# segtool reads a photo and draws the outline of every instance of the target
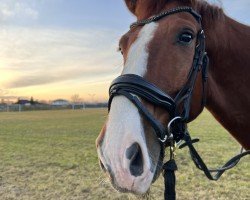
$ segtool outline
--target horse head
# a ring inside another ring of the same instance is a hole
[[[124,0],[128,8],[140,23],[133,24],[130,30],[120,38],[119,47],[124,60],[124,64],[122,75],[132,74],[141,77],[166,93],[167,93],[173,100],[187,82],[193,65],[196,49],[199,45],[199,34],[201,30],[201,25],[195,16],[189,12],[173,12],[177,8],[191,6],[191,1],[184,1]],[[108,173],[115,188],[124,192],[130,192],[138,194],[144,194],[149,190],[150,186],[157,178],[161,170],[164,152],[164,145],[162,145],[155,133],[154,129],[148,120],[141,114],[136,106],[125,95],[117,95],[113,97],[108,118],[96,142],[102,169]],[[201,103],[202,99],[202,74],[198,73],[192,93],[189,118],[186,120],[191,121],[199,115],[202,109]],[[139,97],[140,102],[149,112],[163,127],[167,126],[170,120],[170,114],[164,107],[154,104],[147,99]],[[158,13],[164,13],[164,11],[172,12],[168,15],[161,18]],[[155,16],[159,16],[158,20],[140,21],[147,19],[154,19]],[[179,109],[182,109],[183,104],[179,104]]]

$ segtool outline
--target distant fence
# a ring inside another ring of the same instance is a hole
[[[22,105],[18,104],[6,105],[0,105],[0,112],[17,112],[30,111],[49,110],[77,110],[89,108],[105,108],[107,107],[107,103],[98,103],[96,104],[79,104],[61,105],[49,105],[45,104],[29,105]]]

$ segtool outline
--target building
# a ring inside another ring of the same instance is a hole
[[[18,100],[16,104],[30,106],[31,104],[32,103],[28,100],[24,99],[18,99]]]
[[[52,101],[51,105],[56,106],[66,106],[70,105],[69,101],[62,99],[59,99]]]

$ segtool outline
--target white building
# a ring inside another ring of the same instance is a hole
[[[51,105],[58,106],[66,106],[70,105],[69,101],[62,99],[59,99],[52,101]]]

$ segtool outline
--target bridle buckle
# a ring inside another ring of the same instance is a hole
[[[168,133],[171,133],[172,131],[172,124],[177,121],[177,120],[182,121],[182,117],[178,116],[176,117],[175,117],[171,120],[170,121],[168,124],[167,129],[168,129]]]
[[[167,133],[163,139],[159,138],[158,138],[160,142],[164,143],[168,140],[173,140],[173,134],[171,133],[168,135]]]
[[[174,136],[172,132],[172,126],[174,123],[175,122],[178,120],[182,121],[182,117],[178,116],[176,117],[175,117],[171,120],[170,121],[168,124],[167,129],[167,133],[163,139],[162,138],[158,138],[160,142],[165,143],[167,140],[171,142],[175,142],[172,140],[174,140]]]

